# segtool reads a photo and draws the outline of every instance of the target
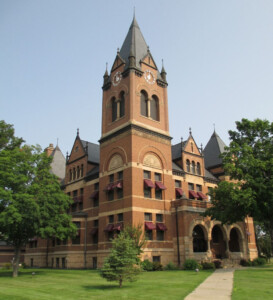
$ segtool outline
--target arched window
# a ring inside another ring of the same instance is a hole
[[[73,168],[73,180],[77,179],[76,178],[76,170],[77,169]]]
[[[80,169],[78,165],[77,167],[77,178],[81,177],[80,176]]]
[[[229,249],[232,252],[240,252],[240,248],[239,239],[238,230],[236,228],[232,228],[230,232]]]
[[[72,170],[70,168],[69,175],[69,181],[73,180],[72,179]]]
[[[192,236],[193,238],[193,252],[206,252],[207,250],[207,242],[205,239],[204,233],[202,228],[200,225],[196,225],[193,230]]]
[[[143,90],[141,92],[141,115],[148,117],[148,97],[147,93]]]
[[[188,160],[186,160],[186,166],[187,172],[190,172],[190,161]]]
[[[201,175],[201,169],[200,164],[198,161],[197,164],[196,170],[198,175]]]
[[[158,98],[154,95],[153,95],[151,100],[150,101],[150,117],[153,119],[158,121],[159,119],[159,103]]]
[[[117,118],[117,103],[115,97],[113,97],[111,101],[112,111],[112,122],[116,120]]]
[[[191,171],[194,175],[196,173],[195,164],[195,163],[196,162],[192,161],[191,167]]]
[[[124,116],[125,112],[125,98],[123,90],[120,94],[120,98],[119,109],[119,116],[120,118]]]

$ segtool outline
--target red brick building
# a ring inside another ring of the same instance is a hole
[[[74,221],[79,228],[77,237],[67,241],[51,240],[47,248],[46,241],[39,240],[36,249],[28,247],[25,257],[26,263],[41,266],[49,265],[53,267],[86,268],[101,266],[111,247],[111,239],[126,225],[141,225],[147,237],[147,242],[144,249],[143,257],[155,261],[159,261],[164,265],[170,262],[180,264],[187,258],[194,258],[200,260],[211,260],[215,258],[234,260],[253,258],[257,256],[252,220],[227,226],[199,215],[211,204],[206,194],[222,180],[226,180],[219,155],[223,150],[224,144],[215,131],[204,150],[198,147],[190,131],[188,139],[172,146],[169,130],[167,86],[166,72],[164,68],[159,70],[145,41],[135,18],[134,18],[120,51],[118,51],[110,73],[105,72],[103,86],[101,138],[98,145],[80,139],[78,132],[70,154],[67,158],[64,184],[66,193],[72,197],[74,202],[70,210]]]

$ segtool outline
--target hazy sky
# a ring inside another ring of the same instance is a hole
[[[213,123],[224,142],[228,144],[228,129],[235,129],[235,121],[245,118],[251,119],[260,118],[273,121],[273,0],[267,0],[144,0],[133,1],[129,0],[109,1],[71,0],[0,0],[0,118],[14,125],[17,136],[23,137],[28,144],[39,144],[44,148],[50,143],[56,144],[58,138],[62,152],[70,151],[79,127],[81,139],[96,143],[100,139],[101,125],[102,83],[107,61],[110,69],[115,59],[117,48],[121,47],[133,18],[133,12],[135,7],[137,21],[159,69],[163,58],[167,73],[170,129],[174,144],[188,137],[190,126],[196,143],[205,145],[213,132]]]

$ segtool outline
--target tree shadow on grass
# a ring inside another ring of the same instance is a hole
[[[96,285],[87,285],[81,286],[86,290],[118,290],[120,289],[118,285],[113,285],[100,284]],[[121,289],[126,289],[131,288],[131,287],[127,285],[123,285]]]
[[[47,275],[46,272],[42,271],[35,271],[32,270],[28,271],[22,271],[24,272],[19,271],[18,273],[18,277],[23,277],[27,276],[32,277],[36,276]],[[8,270],[6,271],[1,271],[0,274],[0,278],[3,277],[7,277],[12,278],[12,273],[13,275],[12,271]],[[33,274],[34,273],[36,274]]]

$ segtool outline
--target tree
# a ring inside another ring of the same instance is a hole
[[[64,194],[60,187],[57,177],[50,173],[50,165],[51,159],[47,157],[45,153],[41,153],[40,147],[22,145],[23,140],[14,137],[14,130],[12,126],[2,121],[0,123],[0,225],[0,239],[4,240],[9,244],[13,246],[15,250],[15,258],[13,262],[13,277],[17,277],[20,255],[21,250],[32,237],[56,237],[62,239],[76,233],[76,228],[71,221],[71,219],[66,213],[70,203],[70,198]]]
[[[119,287],[122,287],[122,283],[125,281],[133,281],[136,279],[136,275],[140,272],[140,265],[139,267],[140,259],[139,260],[140,249],[136,245],[136,240],[129,235],[128,232],[132,232],[129,228],[128,230],[124,229],[126,230],[121,232],[112,242],[112,246],[111,251],[109,255],[105,260],[104,264],[101,270],[101,276],[109,281],[119,281]]]
[[[272,246],[273,244],[273,175],[273,124],[266,120],[255,119],[253,122],[243,118],[241,122],[236,122],[237,131],[229,131],[230,140],[230,144],[222,155],[225,173],[230,176],[231,182],[220,182],[217,188],[213,190],[212,201],[212,207],[206,210],[205,215],[229,224],[239,221],[243,221],[247,216],[253,217],[255,221],[261,223],[270,236]]]

